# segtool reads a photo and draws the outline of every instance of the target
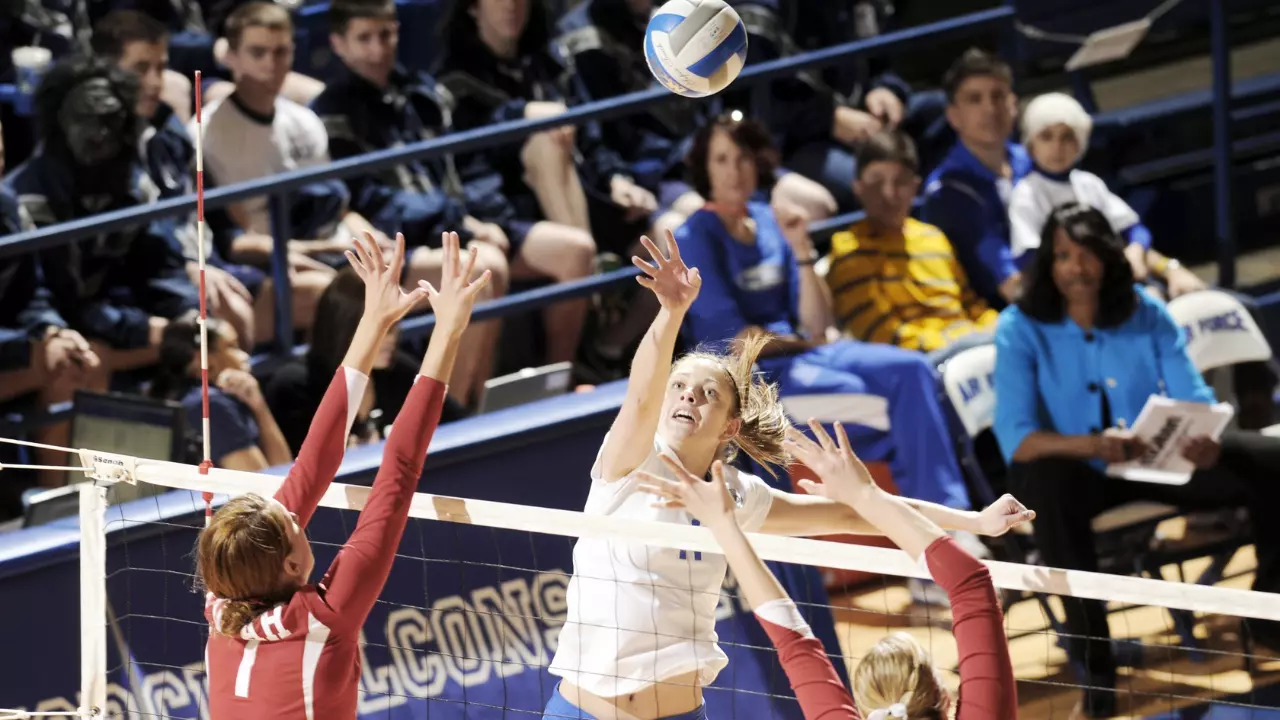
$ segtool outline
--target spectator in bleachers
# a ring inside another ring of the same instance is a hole
[[[1039,245],[1044,224],[1053,208],[1073,201],[1096,208],[1106,216],[1115,231],[1127,241],[1125,252],[1138,281],[1147,282],[1152,274],[1164,282],[1170,298],[1205,288],[1205,284],[1189,270],[1153,249],[1151,233],[1136,213],[1123,199],[1111,192],[1101,178],[1076,166],[1087,151],[1093,120],[1078,100],[1061,93],[1049,93],[1035,98],[1024,108],[1022,141],[1033,162],[1033,171],[1015,185],[1010,203],[1011,244],[1016,264],[1025,265]]]
[[[212,59],[216,65],[231,71],[234,79],[232,35],[235,31],[230,29],[232,17],[244,6],[259,0],[201,0],[208,8],[207,28],[216,39],[211,46]],[[308,105],[325,89],[322,80],[289,69],[285,74],[280,90],[282,96],[300,105]],[[222,100],[236,91],[236,83],[207,77],[203,100],[206,105]],[[287,0],[276,4],[288,14],[301,3]],[[206,77],[214,68],[200,68],[206,71]]]
[[[868,138],[858,150],[855,191],[867,217],[847,230],[834,234],[826,282],[832,294],[836,324],[844,333],[864,341],[895,344],[903,348],[930,352],[942,349],[961,338],[993,328],[998,314],[973,292],[946,236],[937,228],[909,216],[920,182],[917,151],[911,139],[899,131],[881,131]]]
[[[23,254],[0,259],[0,406],[8,407],[11,402],[33,394],[36,410],[71,400],[76,388],[85,384],[87,371],[97,367],[99,360],[83,336],[71,329],[53,307],[49,291],[44,285],[36,254]],[[0,238],[27,229],[18,202],[6,188],[0,185]],[[41,443],[67,445],[68,429],[65,423],[38,429],[33,435]],[[37,448],[34,452],[39,464],[61,465],[64,459],[61,453]],[[41,471],[40,484],[47,487],[59,484],[63,473]],[[4,171],[3,142],[0,138],[0,177]]]
[[[685,262],[701,272],[702,288],[685,321],[684,335],[689,344],[720,343],[762,332],[774,335],[757,364],[778,387],[783,398],[796,395],[827,396],[828,412],[816,415],[839,415],[850,395],[873,395],[887,399],[895,481],[904,496],[968,510],[970,502],[939,401],[937,376],[922,354],[887,345],[828,339],[832,309],[825,285],[813,269],[818,258],[802,212],[784,206],[777,212],[753,197],[762,180],[771,174],[775,157],[768,131],[756,122],[721,118],[697,133],[689,158],[692,186],[712,203],[692,216],[675,236]],[[860,434],[854,441],[863,444],[883,436],[878,430]],[[970,547],[981,548],[974,537]]]
[[[1075,204],[1053,210],[1044,229],[1041,244],[1026,271],[1026,287],[1018,303],[1002,312],[996,331],[995,404],[994,433],[1009,467],[1009,488],[1038,514],[1033,529],[1044,562],[1051,567],[1098,571],[1091,521],[1097,514],[1128,501],[1147,499],[1193,510],[1245,506],[1266,511],[1280,505],[1280,487],[1274,480],[1280,468],[1280,440],[1252,432],[1226,431],[1218,442],[1207,436],[1180,439],[1180,454],[1198,468],[1184,486],[1126,481],[1104,475],[1106,465],[1139,457],[1150,449],[1128,429],[1153,394],[1188,402],[1211,403],[1215,400],[1186,352],[1185,336],[1162,303],[1135,284],[1132,269],[1124,254],[1125,243],[1101,211]],[[1064,602],[1069,656],[1087,667],[1085,711],[1095,717],[1110,716],[1114,710],[1115,665],[1104,605],[1093,600]],[[1254,590],[1280,592],[1280,525],[1255,516],[1257,567]],[[1280,647],[1280,630],[1276,623],[1249,621],[1253,636],[1269,647]]]
[[[478,249],[477,271],[490,270],[493,278],[485,293],[504,295],[512,278],[563,281],[587,276],[594,271],[594,242],[586,231],[546,221],[534,222],[521,218],[502,190],[502,177],[490,168],[474,168],[465,179],[450,156],[415,161],[374,175],[348,178],[354,207],[387,232],[402,231],[417,248],[411,259],[437,275],[443,258],[438,239],[442,230],[456,230],[464,243],[474,244]],[[341,0],[330,7],[331,43],[342,64],[314,105],[329,131],[329,152],[338,159],[424,140],[449,132],[450,104],[432,77],[406,71],[395,64],[400,32],[391,0]],[[573,360],[581,336],[586,309],[585,301],[553,305],[543,312],[548,362]],[[463,344],[463,352],[480,352],[480,359],[457,362],[459,372],[468,368],[475,373],[465,387],[450,384],[450,391],[465,404],[489,376],[499,322],[474,323],[468,330],[477,340]]]
[[[160,192],[138,162],[137,147],[144,122],[133,112],[139,99],[137,78],[96,57],[73,56],[54,65],[45,76],[35,94],[42,143],[36,153],[5,181],[37,228],[155,202]],[[41,251],[41,269],[52,293],[53,305],[72,327],[89,339],[102,362],[92,375],[91,387],[105,390],[111,372],[140,368],[155,363],[162,333],[169,320],[198,306],[198,292],[187,276],[182,248],[168,225],[152,223],[105,233]]]
[[[94,26],[93,51],[140,78],[140,92],[137,113],[145,122],[140,149],[143,165],[164,199],[194,194],[194,146],[185,124],[164,99],[168,33],[164,26],[148,15],[130,9],[111,12]],[[205,244],[209,314],[230,322],[246,350],[273,337],[274,329],[274,291],[261,268],[225,261],[219,247],[208,237]],[[296,270],[292,279],[294,324],[302,330],[311,326],[318,297],[331,277],[329,271]],[[158,222],[170,222],[184,249],[187,274],[193,283],[198,282],[198,242],[195,213]]]
[[[851,212],[858,204],[851,189],[856,175],[856,150],[872,134],[881,130],[900,130],[916,140],[927,173],[955,139],[944,121],[945,98],[939,92],[916,92],[893,71],[890,54],[867,58],[858,58],[823,68],[802,71],[769,84],[767,124],[774,133],[786,167],[819,182],[835,198],[840,212]],[[743,19],[749,35],[748,65],[878,36],[890,20],[891,4],[877,0],[858,2],[831,2],[827,0],[730,0]],[[743,106],[760,88],[741,91]]]
[[[644,57],[644,32],[657,3],[652,0],[584,0],[559,20],[555,44],[570,64],[580,102],[596,101],[657,87]],[[644,112],[602,123],[602,142],[621,157],[633,182],[656,196],[658,210],[654,218],[657,242],[662,243],[668,229],[672,231],[706,202],[685,180],[685,157],[694,133],[706,118],[702,105],[683,101],[655,103]],[[834,199],[821,186],[797,173],[770,176],[762,190],[771,189],[773,195],[805,210],[812,219],[821,219],[835,212]]]
[[[947,118],[960,140],[927,178],[922,218],[942,230],[951,243],[977,294],[993,306],[1002,307],[1018,297],[1021,279],[1012,254],[1007,206],[1014,185],[1031,171],[1031,161],[1024,148],[1011,140],[1018,101],[1012,89],[1012,72],[1008,64],[983,50],[969,49],[948,69],[943,82],[948,101]]]
[[[266,404],[257,379],[251,374],[248,354],[242,350],[234,327],[216,318],[207,318],[209,392],[210,458],[217,467],[234,470],[255,471],[292,462],[293,455],[271,411]],[[151,397],[180,403],[186,412],[187,428],[200,429],[203,423],[203,397],[201,385],[199,313],[192,312],[171,322],[165,329],[161,345],[159,366],[147,392]]]
[[[453,101],[452,128],[465,131],[497,122],[550,117],[565,113],[567,70],[551,55],[548,21],[543,1],[499,2],[492,0],[458,0],[452,4],[441,31],[447,48],[436,74]],[[494,167],[502,176],[504,194],[512,201],[520,218],[536,217],[590,231],[587,201],[575,154],[580,150],[577,128],[568,125],[530,135],[521,145],[502,145],[458,158],[465,177],[472,155],[478,155],[483,168]],[[614,153],[598,157],[611,165],[606,171],[592,173],[606,191],[622,160]],[[632,184],[641,194],[621,192],[622,200],[636,199],[646,215],[657,207],[652,195]]]
[[[294,453],[298,452],[327,387],[350,345],[364,311],[365,286],[353,269],[343,269],[321,297],[320,312],[325,321],[317,326],[305,355],[292,360],[275,371],[264,389],[265,398]],[[418,372],[420,361],[397,347],[398,331],[394,326],[385,335],[369,377],[369,386],[357,411],[348,444],[354,445],[381,442],[394,422]],[[451,397],[446,397],[440,422],[450,422],[466,415],[462,406]]]
[[[281,95],[282,86],[293,59],[293,30],[289,12],[280,6],[261,1],[242,5],[227,19],[228,63],[236,82],[235,92],[223,100],[205,105],[203,122],[206,180],[221,185],[229,185],[328,162],[327,139],[322,123],[311,110]],[[348,212],[346,187],[338,180],[313,183],[289,193],[289,212],[293,237],[305,239],[290,241],[291,266],[319,271],[344,265],[345,237],[369,228],[363,218]],[[267,196],[261,196],[229,206],[226,211],[235,226],[245,232],[234,239],[229,254],[235,260],[263,265],[269,260],[273,242]]]

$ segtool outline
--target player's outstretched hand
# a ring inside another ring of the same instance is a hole
[[[687,267],[681,258],[678,246],[673,235],[667,231],[667,245],[670,250],[670,259],[666,257],[653,241],[646,237],[641,236],[641,242],[653,259],[652,263],[633,255],[632,262],[645,274],[637,277],[637,281],[643,286],[653,291],[662,307],[670,311],[682,312],[688,309],[697,297],[701,284],[701,278],[697,269]]]
[[[1003,535],[1011,529],[1035,519],[1035,512],[1027,508],[1012,495],[1006,493],[993,503],[978,514],[978,533],[986,536],[995,537]]]
[[[405,241],[402,234],[397,233],[394,248],[389,257],[384,252],[378,240],[369,232],[362,238],[354,238],[353,249],[344,253],[355,271],[366,284],[364,315],[376,320],[383,329],[388,329],[403,318],[411,309],[427,295],[427,289],[420,287],[405,293],[400,284],[405,254]]]
[[[644,471],[637,472],[641,480],[639,488],[662,498],[654,504],[666,508],[684,509],[696,518],[700,524],[714,529],[717,524],[724,522],[734,522],[733,515],[734,503],[724,480],[722,463],[717,460],[711,467],[712,480],[708,482],[692,474],[675,458],[663,452],[659,457],[678,479],[672,480]]]
[[[808,480],[801,480],[800,484],[807,492],[850,505],[856,505],[878,489],[868,470],[852,451],[848,438],[841,423],[835,423],[837,440],[833,441],[818,421],[810,419],[809,424],[817,443],[795,428],[788,428],[785,444],[789,451],[815,473],[822,482],[818,483]]]
[[[476,261],[476,251],[473,247],[468,249],[464,260],[457,232],[447,232],[442,234],[443,261],[441,282],[439,290],[426,281],[420,281],[419,286],[429,299],[436,318],[436,330],[456,337],[466,329],[478,294],[489,282],[491,274],[487,269],[475,281],[470,280]]]

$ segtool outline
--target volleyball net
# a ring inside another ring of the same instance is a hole
[[[567,586],[573,569],[573,543],[579,538],[608,539],[620,553],[676,552],[693,562],[719,549],[708,531],[700,527],[592,515],[572,511],[417,493],[393,572],[362,636],[361,717],[391,718],[539,718],[557,682],[547,671],[566,612]],[[90,480],[80,485],[79,695],[47,699],[22,709],[29,714],[146,718],[209,718],[203,656],[208,630],[194,574],[194,545],[204,522],[204,493],[213,493],[215,506],[240,493],[274,494],[283,477],[154,461],[103,452],[77,451]],[[1083,680],[1065,654],[1051,615],[1061,617],[1066,604],[1098,599],[1108,604],[1113,638],[1123,669],[1114,690],[1133,717],[1148,717],[1210,702],[1269,719],[1261,690],[1280,664],[1242,639],[1240,629],[1253,620],[1280,620],[1280,604],[1273,595],[1248,591],[1253,555],[1246,547],[1226,566],[1227,581],[1211,586],[989,561],[993,580],[1007,597],[1006,630],[1013,653],[1023,717],[1069,717]],[[907,631],[923,643],[954,688],[957,655],[946,610],[910,603],[901,578],[928,578],[927,571],[897,549],[756,534],[750,537],[760,556],[771,562],[843,673],[850,673],[865,650],[889,631]],[[712,718],[802,718],[771,645],[728,576],[717,602],[717,633],[730,662],[705,695]],[[333,483],[308,530],[320,575],[347,538],[370,492],[368,487]],[[827,596],[822,576],[850,571],[879,577],[852,594]],[[144,482],[174,491],[114,505],[107,503],[113,487]],[[1181,638],[1171,611],[1186,611],[1195,619],[1192,644]],[[49,669],[71,676],[66,654]]]

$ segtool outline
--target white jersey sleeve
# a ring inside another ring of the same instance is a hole
[[[753,532],[758,531],[763,525],[770,511],[773,497],[770,487],[760,478],[751,474],[739,472],[735,469],[731,469],[732,475],[736,476],[736,482],[729,484],[733,495],[736,485],[735,503],[741,498],[736,514],[737,522],[744,531]],[[730,473],[726,472],[726,482],[730,481]]]

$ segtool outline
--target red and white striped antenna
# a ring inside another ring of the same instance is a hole
[[[202,420],[203,459],[199,466],[201,474],[206,474],[213,465],[211,458],[208,361],[207,314],[204,202],[202,101],[202,73],[196,70],[194,81],[194,97],[196,128],[195,137],[198,265],[199,273],[199,313]],[[205,523],[207,527],[211,522],[213,493],[205,491],[203,495],[205,506]]]

